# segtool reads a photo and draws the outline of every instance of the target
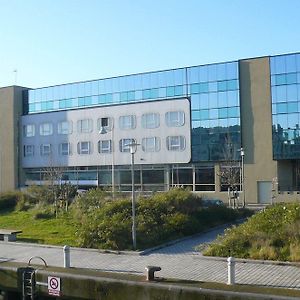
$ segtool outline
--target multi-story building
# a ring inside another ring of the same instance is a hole
[[[1,115],[0,140],[0,190],[7,190],[31,184],[41,184],[46,180],[47,168],[61,168],[61,182],[67,181],[82,187],[101,186],[112,186],[115,191],[129,191],[131,187],[130,169],[131,165],[130,144],[138,143],[135,155],[135,188],[140,191],[163,191],[175,186],[184,186],[193,191],[215,198],[226,199],[228,184],[221,175],[226,168],[232,168],[240,172],[235,186],[240,190],[240,195],[248,203],[265,203],[298,199],[300,188],[300,137],[299,119],[300,113],[300,53],[245,59],[235,61],[138,74],[34,89],[13,86],[0,89],[0,111]]]

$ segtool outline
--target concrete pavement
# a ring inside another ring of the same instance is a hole
[[[217,235],[222,233],[225,228],[219,228],[204,234],[188,239],[167,247],[149,252],[143,255],[136,253],[102,253],[98,250],[90,249],[71,248],[71,267],[95,269],[103,271],[122,272],[134,274],[144,274],[146,265],[159,265],[162,269],[156,276],[180,279],[212,282],[227,283],[227,263],[226,258],[219,258],[205,257],[194,250],[194,246],[212,241]],[[300,270],[299,266],[292,264],[278,264],[270,262],[255,262],[248,260],[238,260],[236,267],[236,282],[240,284],[246,284],[277,287],[300,289]],[[50,266],[63,266],[63,251],[62,247],[41,245],[13,242],[6,243],[0,241],[0,261],[12,261],[28,263],[29,259],[34,256],[41,256]],[[35,258],[32,263],[42,264],[42,262]]]

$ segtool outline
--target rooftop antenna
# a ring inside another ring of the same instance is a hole
[[[15,85],[17,85],[17,71],[18,73],[17,69],[14,69],[14,71],[13,69],[14,75],[15,79],[14,77],[15,81]]]

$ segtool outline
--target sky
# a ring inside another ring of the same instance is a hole
[[[35,88],[54,85],[158,70],[236,60],[246,58],[295,52],[300,52],[300,0],[25,0],[0,0],[0,87],[17,84],[24,87]]]

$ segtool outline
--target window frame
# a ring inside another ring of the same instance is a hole
[[[158,137],[146,137],[142,139],[142,151],[145,152],[159,152],[161,147],[160,138]],[[152,147],[147,147],[147,141],[150,141],[148,140],[153,140],[154,142]]]
[[[148,113],[142,114],[141,120],[142,124],[142,128],[149,129],[154,129],[159,127],[160,125],[160,115],[161,114],[152,112],[153,113]],[[151,116],[152,118],[149,121],[149,119]]]
[[[39,131],[41,136],[49,136],[53,134],[53,123],[51,122],[43,122],[45,123],[41,123],[39,127]],[[46,126],[49,126],[49,128],[46,128]]]
[[[77,148],[77,153],[80,155],[88,155],[92,154],[92,145],[91,141],[80,141],[79,143],[78,141]],[[88,149],[83,149],[83,147],[82,146],[86,143],[88,147],[86,148]]]
[[[134,115],[124,115],[119,117],[119,128],[122,130],[128,130],[135,129],[136,127],[136,116]],[[127,117],[128,121],[127,123],[126,119]]]
[[[166,141],[167,150],[170,151],[180,151],[180,152],[185,150],[186,148],[186,140],[185,136],[179,135],[177,136],[167,136]],[[174,143],[175,138],[176,139],[179,141],[176,143]]]
[[[63,135],[71,134],[73,131],[73,125],[72,121],[64,120],[66,121],[62,121],[58,122],[57,126],[57,130],[58,134]],[[68,124],[68,128],[63,128],[63,124]]]
[[[68,156],[72,154],[71,148],[71,144],[68,142],[63,142],[59,144],[59,154],[63,156]],[[68,148],[66,153],[65,149],[63,149],[63,145],[68,145]]]
[[[35,135],[35,124],[27,124],[23,126],[23,136],[26,137],[34,137]],[[28,130],[28,128],[30,128],[33,130]]]
[[[112,153],[112,140],[110,139],[108,140],[99,140],[98,143],[98,153],[103,154],[108,154]],[[106,142],[108,142],[108,147],[103,147],[103,143]]]
[[[33,157],[34,155],[34,147],[35,149],[34,145],[30,144],[28,145],[24,145],[23,152],[24,157]],[[31,147],[32,151],[28,151]]]
[[[77,132],[81,134],[87,133],[91,133],[93,130],[93,120],[89,118],[87,119],[81,119],[77,121]],[[85,124],[86,122],[87,123],[86,125],[88,126],[85,126]]]
[[[45,144],[41,144],[40,147],[40,155],[43,156],[50,156],[52,153],[52,145],[49,143]]]
[[[133,144],[136,143],[136,139],[132,138],[124,138],[119,140],[119,148],[120,152],[125,153],[129,153],[130,151],[130,146],[126,146],[129,144]]]
[[[185,112],[181,110],[179,111],[172,111],[166,112],[165,117],[166,125],[169,127],[179,127],[184,126],[185,122]],[[171,116],[175,115],[176,113],[176,119],[172,119],[174,118]]]

